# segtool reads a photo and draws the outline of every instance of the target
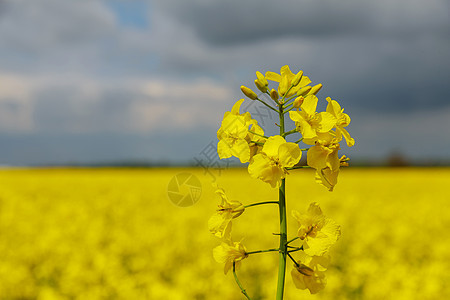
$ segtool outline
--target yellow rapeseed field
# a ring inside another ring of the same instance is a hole
[[[231,274],[223,275],[223,266],[214,261],[211,250],[221,242],[209,233],[207,223],[219,201],[211,184],[213,178],[200,169],[56,169],[0,170],[0,299],[244,299]],[[288,262],[285,299],[450,299],[450,191],[450,169],[441,168],[369,169],[348,168],[341,171],[334,193],[315,183],[313,170],[294,170],[286,181],[289,237],[294,237],[297,223],[290,215],[291,210],[305,211],[311,202],[318,202],[326,215],[341,225],[342,235],[332,250],[332,262],[327,274],[327,287],[316,296],[295,288],[290,277],[292,263]],[[249,207],[233,224],[233,237],[243,242],[249,251],[278,247],[278,209],[275,204]],[[278,253],[271,252],[251,255],[243,261],[238,276],[252,299],[275,299],[278,264]],[[250,178],[246,169],[228,169],[217,177],[217,184],[225,189],[229,197],[245,204],[267,200],[278,200],[278,190],[259,180]],[[168,199],[167,188],[172,177],[183,172],[192,173],[201,181],[202,191],[199,201],[192,206],[179,207]]]

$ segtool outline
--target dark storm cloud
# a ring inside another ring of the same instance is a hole
[[[418,34],[449,34],[448,3],[444,1],[434,0],[423,6],[418,0],[372,1],[346,0],[339,1],[329,0],[322,1],[310,0],[289,0],[273,1],[269,0],[227,1],[215,1],[193,0],[189,1],[169,0],[163,2],[161,6],[195,29],[199,36],[210,44],[221,45],[239,44],[288,36],[295,36],[313,38],[326,38],[332,36],[356,35],[361,36],[374,36],[378,35],[400,37],[414,36]]]

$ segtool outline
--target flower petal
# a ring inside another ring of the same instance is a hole
[[[281,76],[281,75],[274,72],[269,71],[265,73],[265,77],[268,81],[269,80],[277,82],[280,82],[282,77]]]
[[[263,147],[262,152],[264,152],[267,156],[272,157],[278,157],[278,150],[280,146],[281,145],[287,142],[286,141],[283,137],[279,136],[281,135],[275,135],[277,136],[273,136],[269,137]]]
[[[283,167],[291,167],[298,163],[299,162],[301,158],[301,154],[302,154],[298,145],[299,144],[292,143],[288,142],[290,143],[285,143],[279,146],[278,153],[279,160]]]
[[[236,140],[231,149],[231,151],[232,155],[238,158],[239,158],[241,163],[245,163],[249,161],[250,157],[250,148],[246,140],[244,139],[240,139]]]
[[[303,102],[301,106],[302,111],[303,111],[309,115],[311,116],[315,115],[318,101],[318,98],[314,95],[309,95],[305,97]]]
[[[233,106],[231,110],[231,114],[238,115],[240,114],[240,107],[243,102],[246,99],[241,99],[237,101]]]

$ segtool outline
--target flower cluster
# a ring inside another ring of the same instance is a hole
[[[326,283],[325,272],[328,266],[329,260],[328,252],[331,246],[337,241],[340,236],[340,226],[330,219],[324,216],[321,209],[317,203],[311,203],[306,213],[302,214],[294,210],[292,213],[293,217],[298,221],[299,226],[297,239],[299,239],[301,244],[297,249],[301,250],[297,254],[301,258],[295,262],[294,267],[291,272],[292,278],[296,287],[300,289],[309,289],[312,294],[316,293],[325,287]]]
[[[251,100],[258,101],[279,115],[279,135],[267,136],[249,112],[241,113],[240,108],[244,99],[237,101],[229,112],[225,113],[217,135],[219,141],[217,148],[219,158],[224,159],[233,156],[239,159],[241,163],[248,163],[248,172],[250,176],[269,184],[273,188],[279,188],[279,201],[264,201],[244,206],[240,201],[229,200],[223,189],[216,187],[216,194],[222,199],[217,212],[209,219],[209,231],[222,240],[221,245],[214,248],[213,255],[216,261],[224,264],[225,275],[232,268],[235,279],[243,294],[250,299],[237,278],[236,271],[242,260],[252,254],[267,252],[276,252],[280,255],[277,292],[277,300],[283,299],[286,264],[287,256],[294,262],[294,268],[291,273],[295,286],[300,289],[307,289],[313,294],[323,289],[326,283],[325,272],[328,267],[330,247],[337,241],[340,235],[340,227],[333,221],[325,217],[317,203],[312,203],[304,215],[293,210],[293,217],[298,220],[299,227],[297,237],[287,240],[286,206],[286,178],[290,170],[309,167],[315,169],[315,178],[317,182],[332,191],[337,182],[340,167],[348,165],[346,155],[339,157],[340,143],[344,138],[349,148],[356,143],[346,129],[350,122],[350,117],[346,114],[337,101],[328,97],[326,111],[317,112],[318,100],[317,95],[323,84],[311,85],[311,80],[300,71],[294,74],[288,66],[283,66],[279,74],[274,72],[256,73],[255,85],[262,94],[259,95],[249,88],[241,85],[241,91]],[[247,207],[270,203],[277,203],[280,219],[279,248],[253,251],[248,252],[241,242],[234,242],[231,238],[231,221],[242,214]],[[290,130],[285,124],[285,114],[294,123]],[[300,165],[303,151],[306,151],[306,165]],[[278,84],[277,88],[269,88],[269,80]],[[287,136],[300,135],[292,142],[287,140]],[[300,148],[299,142],[306,144],[308,148]],[[297,247],[290,244],[294,242],[301,242]],[[298,255],[299,259],[294,259],[292,255]]]
[[[256,71],[257,78],[255,82],[256,87],[275,104],[275,109],[259,98],[257,94],[248,87],[241,86],[242,91],[250,100],[257,100],[280,114],[288,113],[290,118],[295,124],[295,128],[289,131],[284,131],[284,123],[277,126],[283,126],[284,133],[269,137],[264,136],[264,131],[248,111],[240,115],[239,109],[244,99],[239,100],[230,111],[225,113],[221,126],[217,133],[218,141],[218,154],[221,159],[233,156],[238,158],[241,163],[249,162],[248,171],[253,178],[258,178],[274,187],[279,187],[281,180],[285,178],[288,170],[296,168],[302,156],[302,151],[307,151],[307,165],[316,170],[315,175],[316,181],[332,191],[337,182],[340,166],[346,166],[348,159],[344,156],[338,158],[339,143],[344,139],[349,147],[353,146],[355,142],[346,129],[351,120],[337,101],[328,97],[326,111],[317,112],[318,99],[316,95],[322,87],[322,83],[310,87],[311,80],[300,71],[294,75],[288,66],[283,66],[279,74],[269,71],[264,75]],[[302,134],[296,142],[286,142],[286,136],[296,133]],[[269,80],[278,83],[278,88],[269,90]],[[301,149],[298,144],[300,141],[313,147]]]

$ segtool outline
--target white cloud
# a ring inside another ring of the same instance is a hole
[[[146,132],[158,130],[184,130],[201,126],[208,126],[216,122],[215,103],[228,104],[231,92],[224,87],[208,79],[200,79],[189,81],[177,81],[171,78],[167,79],[154,79],[130,78],[126,80],[119,79],[115,80],[76,76],[56,77],[41,77],[0,74],[0,81],[6,84],[0,86],[0,115],[1,119],[0,124],[3,131],[13,130],[32,132],[50,131],[83,132]]]

